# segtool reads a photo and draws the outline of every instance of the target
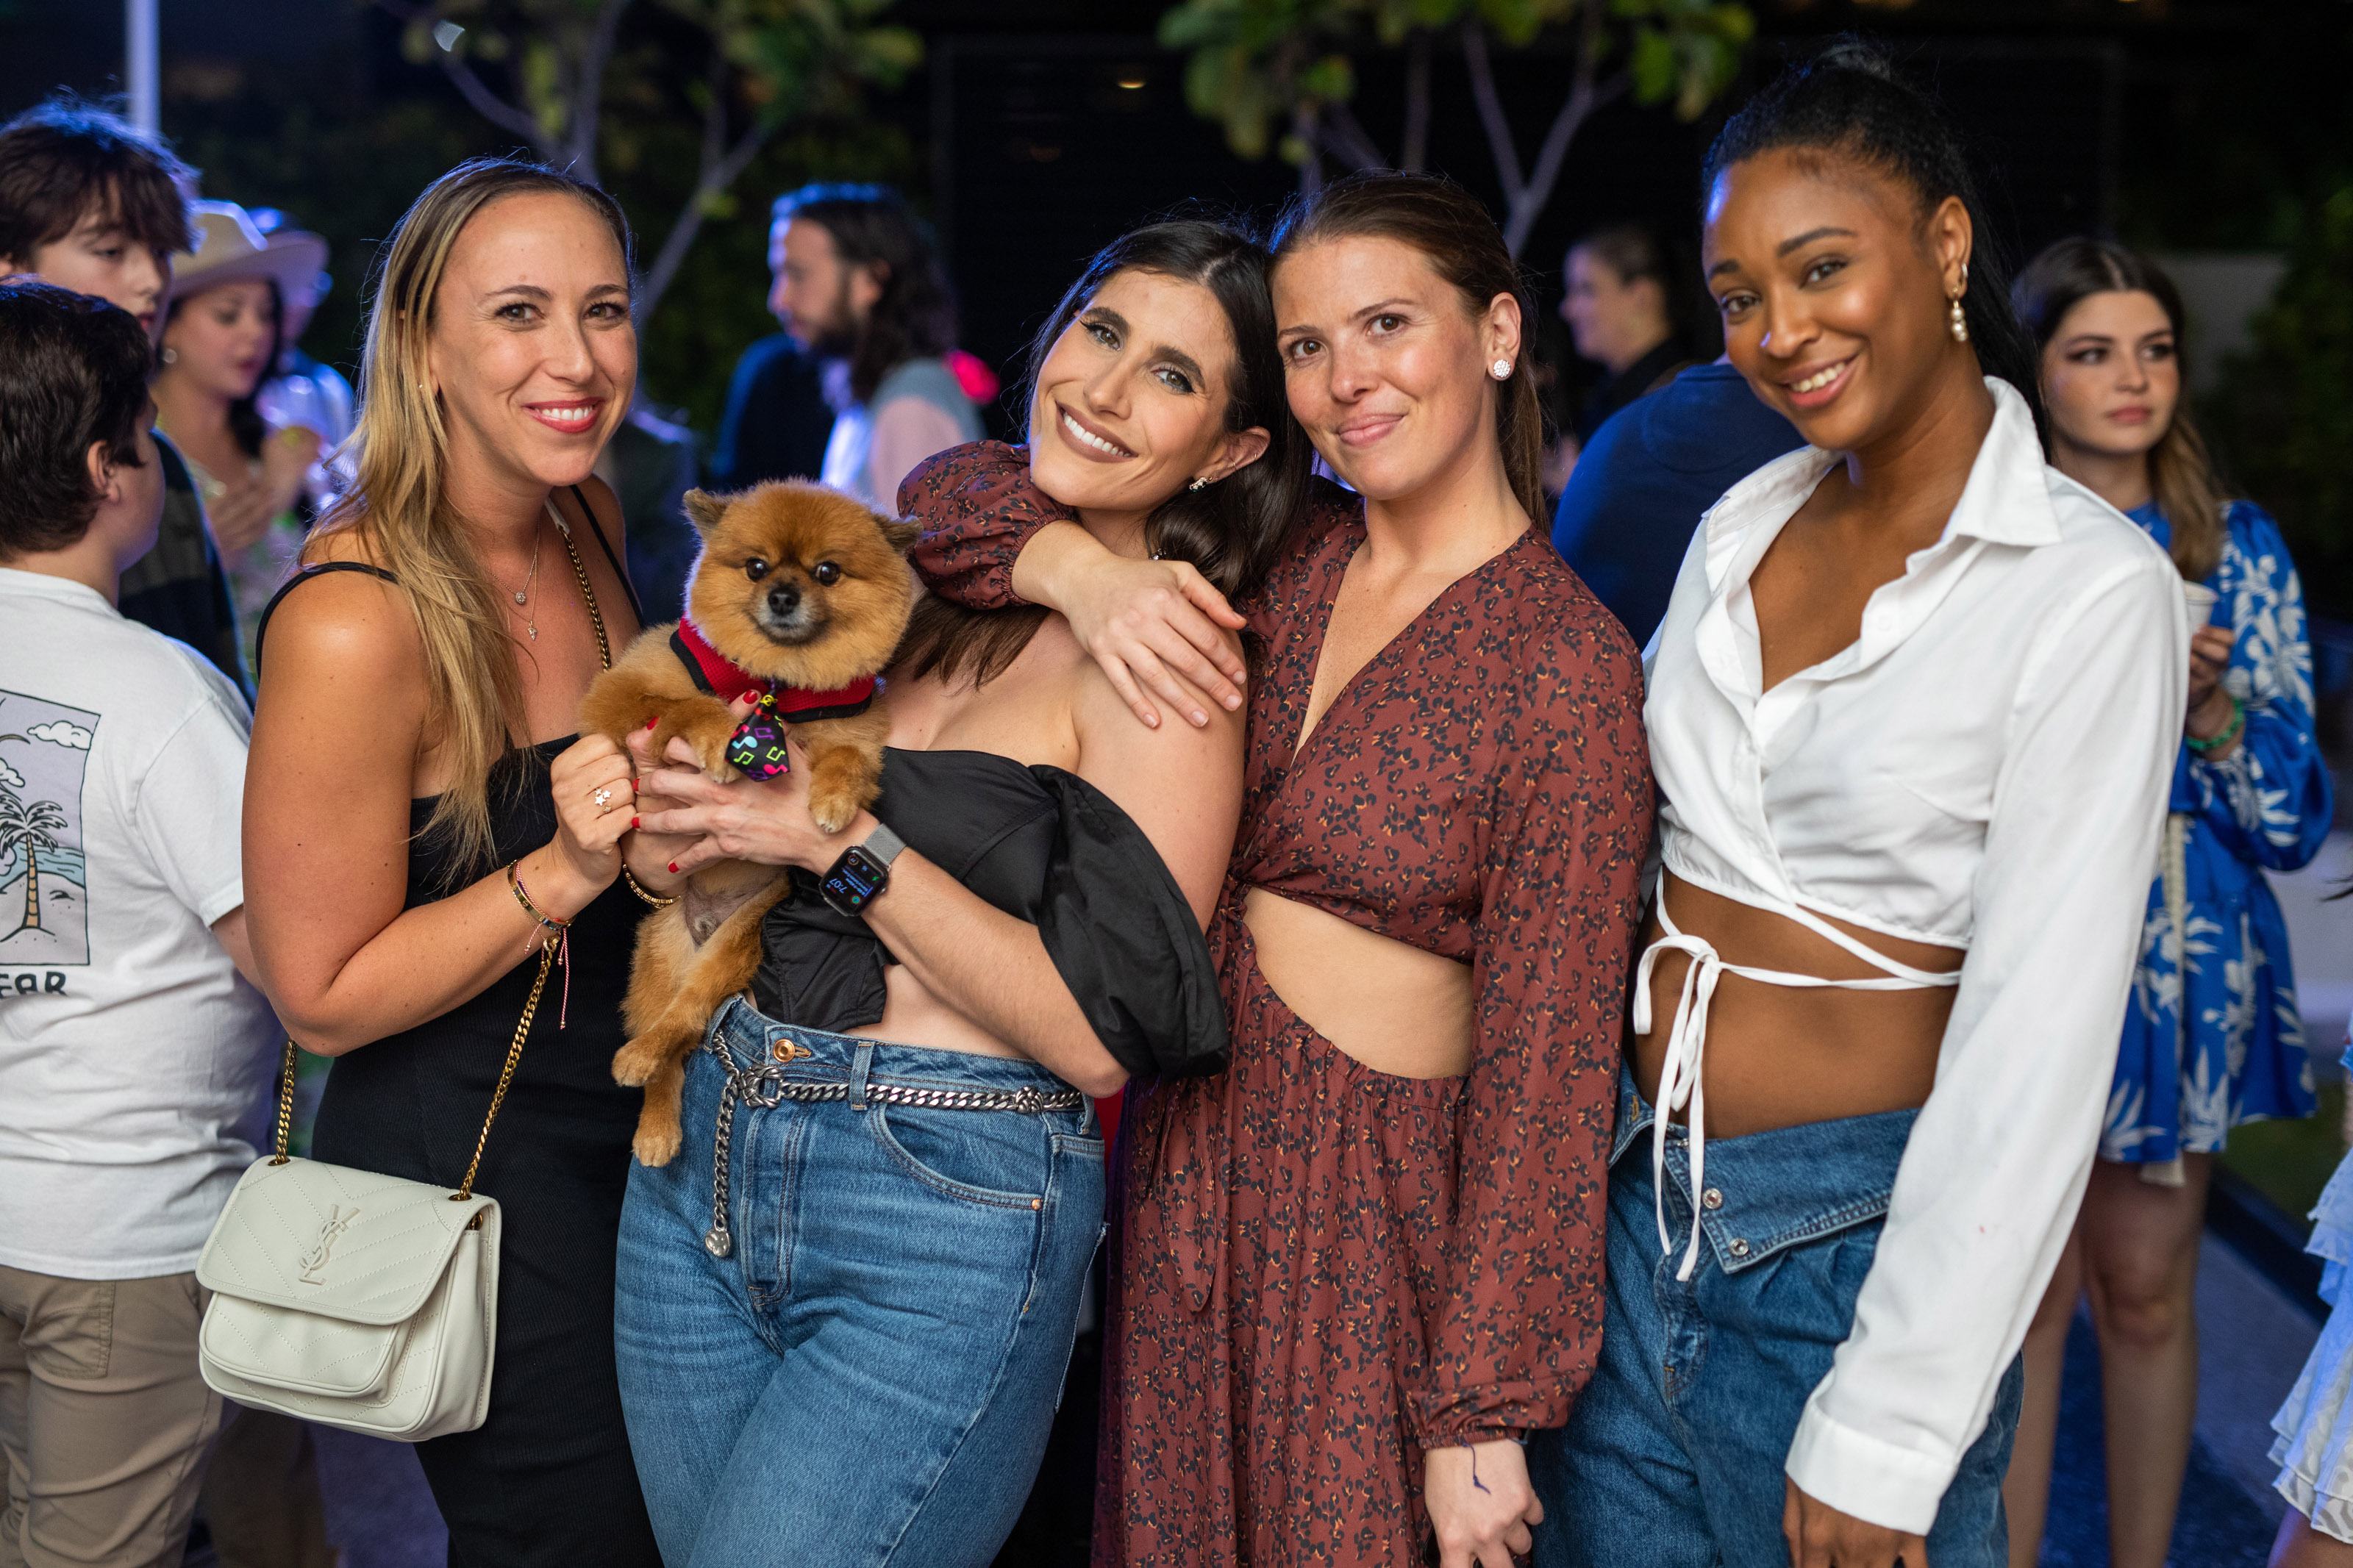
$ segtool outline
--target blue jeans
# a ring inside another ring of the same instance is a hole
[[[1856,1297],[1872,1265],[1898,1163],[1917,1112],[1907,1110],[1707,1141],[1705,1172],[1717,1203],[1703,1214],[1704,1246],[1691,1280],[1676,1280],[1694,1214],[1687,1144],[1679,1127],[1669,1131],[1667,1212],[1672,1251],[1662,1257],[1653,1205],[1649,1106],[1624,1079],[1609,1188],[1605,1326],[1598,1367],[1563,1428],[1530,1436],[1528,1467],[1547,1518],[1535,1531],[1536,1568],[1786,1568],[1784,1464],[1806,1402],[1852,1329]],[[1934,1568],[2003,1568],[2008,1548],[2000,1491],[2019,1410],[2023,1372],[2015,1361],[2002,1381],[1985,1431],[1965,1456],[1926,1541]]]
[[[812,1568],[955,1568],[988,1563],[1017,1520],[1040,1460],[1071,1351],[1082,1285],[1103,1230],[1104,1147],[1090,1105],[1048,1111],[919,1109],[869,1100],[861,1086],[1060,1092],[1068,1087],[1035,1063],[910,1047],[777,1025],[738,998],[723,1006],[685,1072],[682,1149],[666,1167],[632,1166],[620,1226],[616,1336],[626,1426],[656,1536],[669,1568],[805,1564]],[[727,1061],[744,1070],[769,1065],[805,1050],[780,1069],[786,1080],[847,1085],[839,1100],[738,1100],[732,1121],[727,1257],[705,1247],[713,1218],[715,1132]]]

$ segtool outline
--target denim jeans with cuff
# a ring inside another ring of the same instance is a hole
[[[1562,1429],[1531,1434],[1528,1468],[1547,1517],[1535,1531],[1535,1568],[1787,1568],[1784,1464],[1806,1403],[1852,1330],[1856,1299],[1873,1262],[1894,1179],[1916,1111],[1905,1110],[1706,1141],[1700,1260],[1689,1281],[1677,1280],[1694,1211],[1687,1143],[1679,1126],[1668,1131],[1666,1214],[1672,1249],[1661,1254],[1651,1160],[1652,1109],[1623,1078],[1609,1199],[1606,1321],[1598,1367]],[[2000,1383],[1986,1429],[1966,1454],[1926,1541],[1933,1568],[2005,1568],[2008,1541],[2000,1494],[2020,1405],[2023,1370],[2015,1360]]]
[[[665,1167],[632,1166],[619,1238],[617,1346],[628,1430],[656,1536],[669,1568],[958,1568],[988,1564],[1019,1514],[1040,1460],[1071,1351],[1082,1282],[1103,1230],[1104,1146],[1090,1104],[1039,1112],[885,1105],[869,1095],[871,1086],[1065,1093],[1067,1086],[1036,1064],[780,1026],[737,998],[724,1005],[685,1071],[682,1149]],[[713,1226],[715,1133],[727,1072],[722,1059],[742,1071],[776,1066],[784,1081],[842,1086],[841,1098],[811,1101],[756,1093],[737,1099],[731,1123],[726,1256],[705,1245]]]

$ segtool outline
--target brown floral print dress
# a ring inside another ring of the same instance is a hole
[[[1356,675],[1298,746],[1331,605],[1365,530],[1356,499],[1326,485],[1282,563],[1239,603],[1255,635],[1240,834],[1210,932],[1230,1019],[1231,1063],[1217,1076],[1132,1085],[1122,1133],[1120,1232],[1110,1308],[1095,1562],[1201,1568],[1424,1563],[1430,1532],[1419,1496],[1423,1450],[1558,1426],[1594,1364],[1601,1328],[1605,1182],[1629,961],[1652,817],[1638,656],[1622,629],[1534,531],[1445,592]],[[1460,1079],[1398,1079],[1359,1064],[1297,1018],[1261,978],[1240,907],[1257,887],[1472,966],[1476,1010],[1472,1069]],[[936,592],[981,607],[1011,604],[1010,563],[1036,528],[1068,514],[1031,487],[1019,449],[982,443],[944,452],[910,476],[901,504],[927,528],[915,560]]]

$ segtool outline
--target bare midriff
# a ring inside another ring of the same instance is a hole
[[[1879,991],[1778,985],[1727,973],[1721,979],[1710,1010],[1703,1069],[1708,1137],[1720,1138],[1921,1106],[1929,1093],[1955,991],[1948,986]],[[1668,874],[1666,896],[1672,919],[1683,932],[1709,942],[1727,963],[1831,979],[1875,979],[1881,972],[1788,918],[1692,886]],[[1630,1052],[1638,1085],[1655,1104],[1665,1048],[1689,958],[1672,952],[1662,955],[1651,976],[1651,1034],[1630,1037]],[[1820,917],[1885,956],[1917,969],[1947,973],[1959,969],[1966,953],[1952,947],[1899,939],[1824,915]],[[1655,912],[1646,921],[1644,946],[1662,934]]]
[[[1377,1072],[1425,1079],[1466,1074],[1472,1063],[1472,988],[1470,966],[1377,934],[1329,912],[1254,888],[1245,897],[1241,915],[1253,941],[1259,969],[1271,990],[1296,1016],[1344,1053]]]
[[[1081,677],[1080,652],[1058,616],[1047,622],[1009,668],[995,679],[976,687],[965,680],[891,679],[889,746],[910,751],[971,751],[993,752],[1028,765],[1077,766],[1079,751],[1070,720],[1071,685]],[[977,1025],[932,992],[902,964],[885,965],[885,1010],[880,1021],[845,1032],[896,1044],[1026,1060],[1028,1054]]]

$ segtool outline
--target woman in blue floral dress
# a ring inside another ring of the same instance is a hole
[[[2162,1568],[2185,1468],[2196,1401],[2195,1268],[2211,1160],[2241,1121],[2310,1115],[2316,1101],[2283,916],[2263,873],[2298,869],[2316,854],[2333,820],[2332,785],[2314,734],[2311,663],[2300,584],[2276,523],[2253,502],[2223,499],[2202,445],[2181,406],[2183,315],[2174,285],[2146,260],[2113,244],[2073,238],[2050,247],[2019,279],[2018,305],[2042,346],[2042,378],[2052,464],[2124,511],[2168,549],[2182,572],[2193,630],[2189,696],[2161,864],[2154,879],[2101,1147],[2076,1231],[2027,1342],[2028,1392],[2007,1489],[2013,1568],[2035,1563],[2047,1498],[2065,1333],[2079,1295],[2087,1289],[2102,1350],[2112,1561],[2119,1568]]]

